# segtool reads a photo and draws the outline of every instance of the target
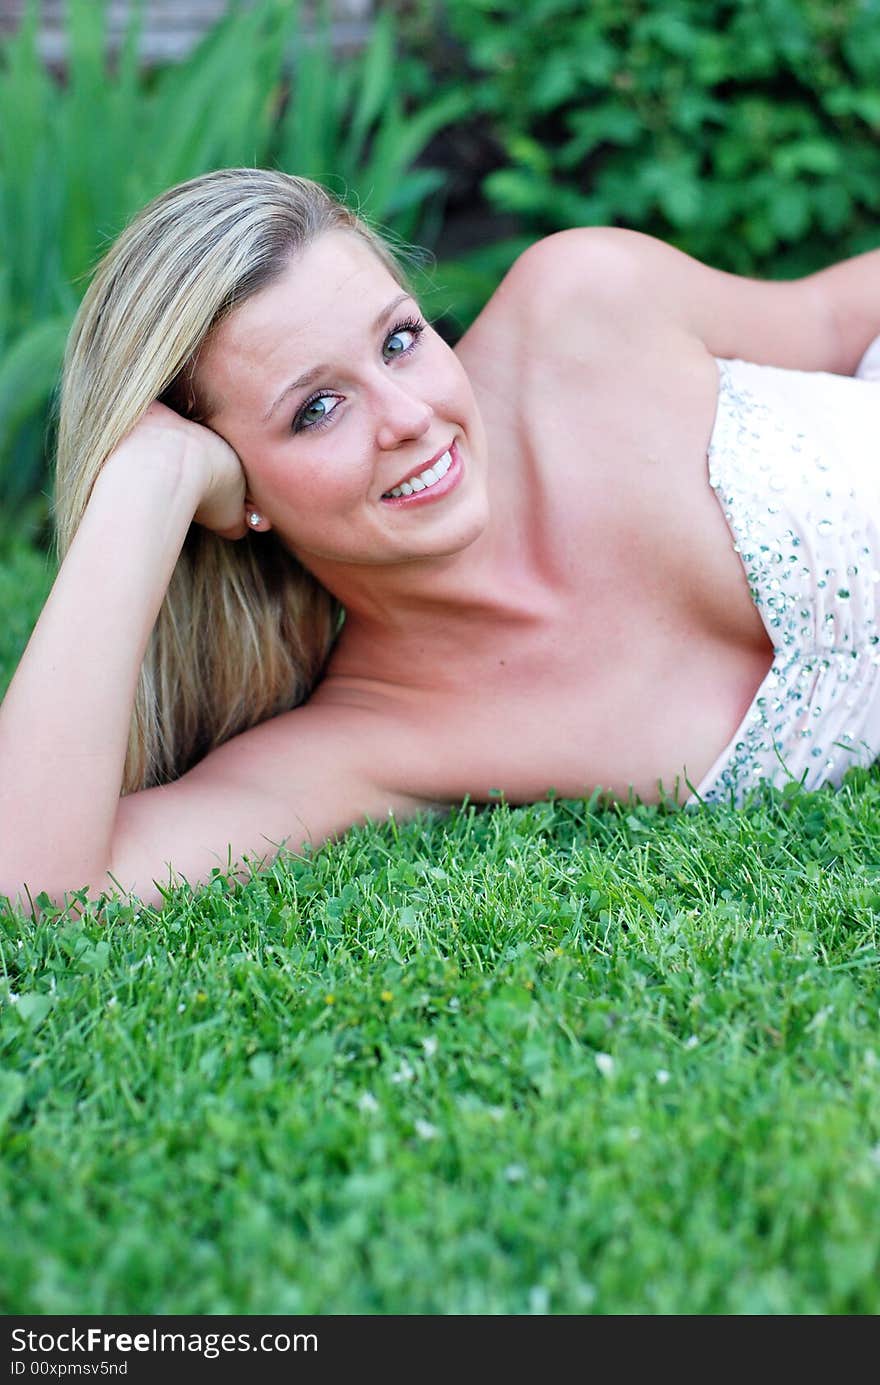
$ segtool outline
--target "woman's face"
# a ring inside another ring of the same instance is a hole
[[[456,355],[422,318],[418,308],[363,240],[348,231],[327,232],[293,259],[281,276],[236,309],[215,331],[198,359],[198,381],[213,406],[206,422],[229,442],[242,461],[248,482],[248,503],[303,561],[385,564],[444,556],[461,550],[481,534],[487,520],[485,439],[477,407],[467,376]]]

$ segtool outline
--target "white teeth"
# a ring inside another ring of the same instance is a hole
[[[417,476],[412,477],[385,494],[396,499],[402,495],[409,495],[427,488],[434,484],[446,474],[452,464],[452,459],[448,449],[439,459]]]

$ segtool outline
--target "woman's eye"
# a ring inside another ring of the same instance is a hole
[[[327,421],[339,402],[337,396],[327,395],[321,395],[309,400],[298,413],[295,424],[296,429],[319,427]]]
[[[401,328],[395,330],[384,342],[383,353],[386,359],[393,359],[407,353],[414,345],[418,334],[413,328]]]

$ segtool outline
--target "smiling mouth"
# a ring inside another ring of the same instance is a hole
[[[425,490],[436,484],[446,475],[452,464],[451,446],[431,463],[421,471],[410,476],[393,488],[382,495],[382,499],[398,498]]]

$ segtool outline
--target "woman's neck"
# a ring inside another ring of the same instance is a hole
[[[478,539],[461,551],[446,557],[378,566],[313,562],[309,565],[316,578],[332,592],[346,609],[346,622],[333,662],[335,671],[369,670],[370,675],[405,682],[414,671],[452,670],[474,654],[484,653],[487,643],[503,633],[539,622],[548,606],[548,587],[528,548],[506,529],[491,523]]]

